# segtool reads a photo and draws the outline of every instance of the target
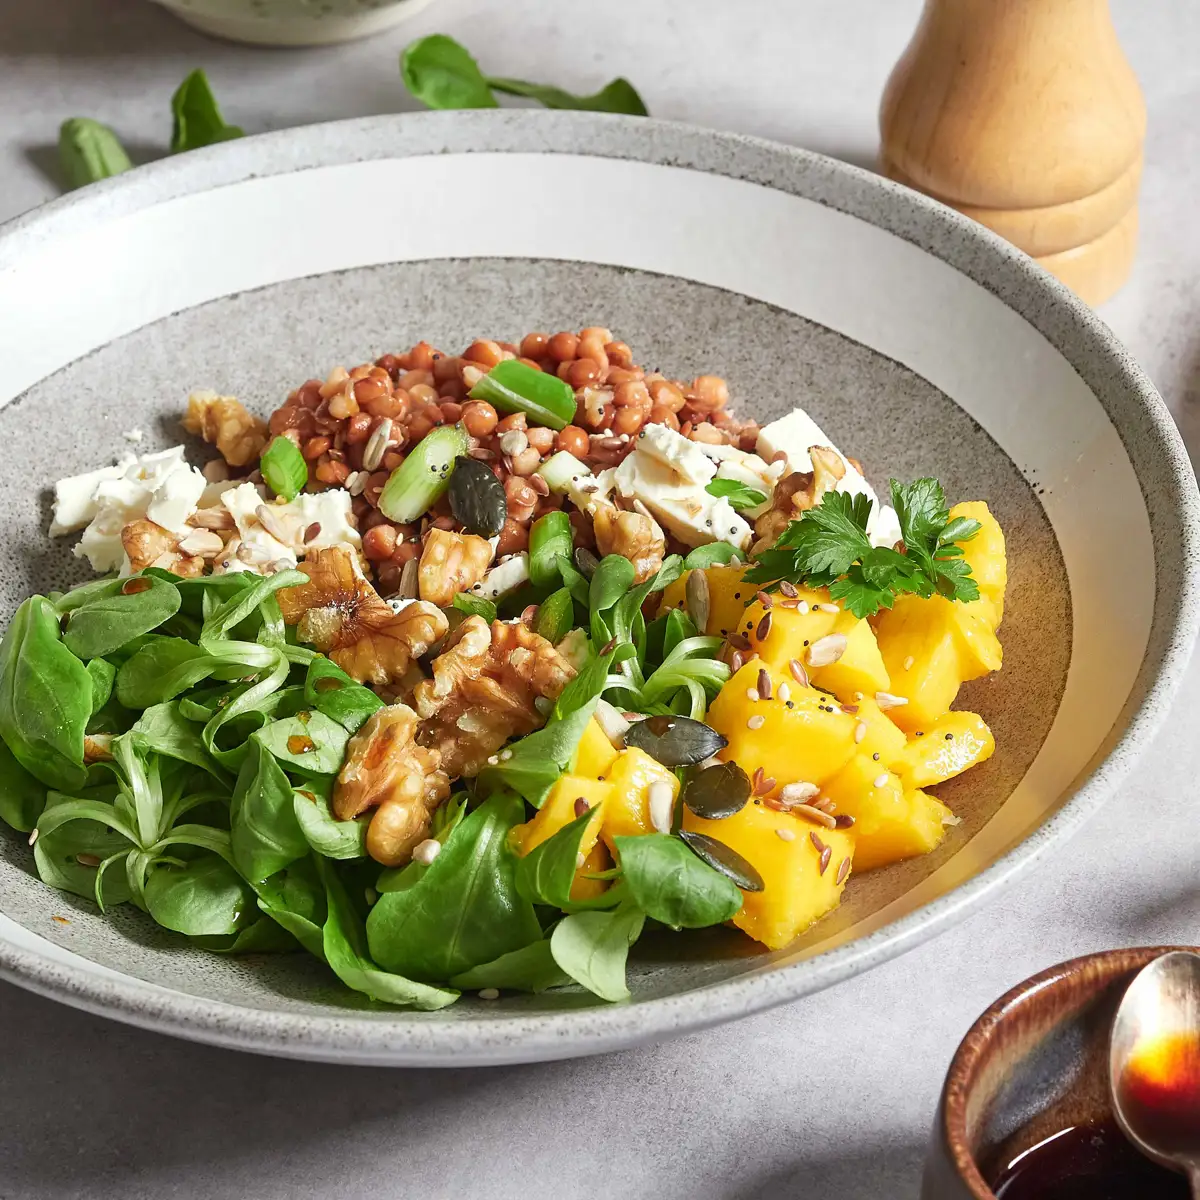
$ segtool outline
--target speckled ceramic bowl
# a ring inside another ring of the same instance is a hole
[[[146,449],[179,440],[178,413],[190,388],[210,385],[268,412],[299,380],[427,339],[454,348],[476,336],[605,324],[635,346],[639,359],[674,375],[723,374],[741,411],[766,419],[800,403],[877,479],[938,474],[953,498],[986,497],[1009,534],[1010,590],[1003,628],[1005,670],[965,690],[963,703],[987,716],[1000,748],[990,763],[940,790],[962,820],[935,855],[854,879],[842,908],[790,948],[770,955],[728,929],[646,940],[631,967],[633,1002],[612,1008],[574,994],[465,1001],[431,1016],[356,1008],[312,960],[231,960],[200,952],[124,910],[112,920],[32,879],[23,839],[0,841],[0,972],[62,1000],[183,1036],[278,1054],[370,1063],[482,1063],[586,1054],[691,1030],[788,1000],[863,971],[952,922],[1062,839],[1120,782],[1165,715],[1197,629],[1198,507],[1193,472],[1160,397],[1099,320],[1026,257],[964,218],[895,184],[820,156],[744,138],[643,120],[576,114],[493,112],[382,118],[265,135],[178,157],[66,198],[0,232],[0,438],[20,472],[5,486],[0,617],[29,592],[81,576],[66,547],[46,542],[49,484],[121,453],[130,426],[147,430]]]
[[[292,47],[332,44],[369,36],[386,30],[427,7],[433,0],[156,0],[182,20],[203,32],[227,39],[254,44]]]

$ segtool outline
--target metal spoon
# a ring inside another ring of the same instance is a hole
[[[1126,991],[1115,1017],[1110,1045],[1109,1084],[1114,1114],[1123,1132],[1138,1150],[1153,1160],[1188,1177],[1194,1197],[1200,1200],[1200,1099],[1195,1091],[1190,1095],[1159,1092],[1160,1101],[1153,1112],[1134,1102],[1128,1086],[1130,1064],[1150,1047],[1178,1034],[1200,1039],[1200,954],[1181,951],[1164,954],[1141,970]]]

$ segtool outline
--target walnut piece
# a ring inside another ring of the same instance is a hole
[[[204,574],[205,560],[198,554],[190,554],[180,549],[180,539],[172,533],[146,518],[139,518],[126,524],[121,531],[122,546],[129,561],[129,572],[135,574],[151,566],[166,570],[183,577],[194,577]]]
[[[420,743],[438,749],[443,768],[451,778],[475,776],[510,737],[523,735],[543,726],[545,718],[536,703],[540,698],[555,699],[576,672],[551,644],[522,623],[493,622],[490,628],[481,616],[467,617],[432,665],[433,679],[417,684],[412,702],[423,720]]]
[[[600,556],[615,554],[630,560],[635,568],[635,585],[652,578],[661,568],[666,550],[665,537],[662,530],[651,516],[645,513],[619,510],[614,505],[599,503],[592,506],[593,531]]]
[[[374,808],[365,843],[372,858],[386,866],[403,866],[411,859],[412,849],[429,835],[433,811],[449,796],[449,779],[440,766],[439,751],[415,744],[419,721],[417,714],[405,705],[395,704],[376,711],[348,743],[346,757],[335,786],[332,805],[335,816],[348,821]]]
[[[189,396],[188,408],[182,422],[187,431],[214,445],[228,464],[235,467],[244,467],[257,460],[268,440],[268,430],[266,422],[250,414],[236,398],[221,396],[211,391],[196,391]]]
[[[845,464],[835,451],[827,447],[815,446],[808,449],[814,470],[807,472],[793,472],[782,477],[775,486],[770,509],[755,521],[756,540],[751,549],[751,559],[762,551],[772,547],[791,521],[799,519],[803,512],[820,504],[825,494],[835,489],[837,484],[845,476]]]
[[[323,652],[358,682],[384,685],[402,680],[411,664],[445,636],[449,625],[444,615],[433,605],[414,600],[396,613],[359,572],[351,551],[342,545],[312,552],[297,568],[309,577],[309,583],[279,590],[278,597],[285,623],[297,626],[298,637]]]
[[[421,555],[418,572],[419,594],[421,599],[441,607],[449,606],[458,593],[467,591],[486,574],[492,558],[492,547],[487,540],[476,535],[459,533],[433,528],[429,532]]]

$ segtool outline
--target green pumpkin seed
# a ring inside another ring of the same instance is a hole
[[[639,748],[663,765],[671,768],[693,765],[711,757],[727,745],[727,739],[702,722],[678,715],[664,715],[651,717],[634,723],[626,734],[626,745]]]
[[[744,891],[759,892],[765,890],[765,884],[759,872],[744,858],[730,847],[716,839],[704,834],[681,829],[679,836],[703,861],[730,879]]]
[[[448,491],[449,506],[454,517],[469,532],[484,537],[493,537],[501,531],[507,514],[507,506],[504,488],[500,481],[486,464],[466,456],[457,456]]]
[[[751,785],[749,777],[735,762],[721,762],[702,769],[687,784],[683,793],[683,802],[696,816],[711,820],[721,820],[734,815],[744,807],[751,795]]]

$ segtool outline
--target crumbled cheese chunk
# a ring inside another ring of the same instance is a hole
[[[658,459],[642,453],[640,448],[626,457],[619,466],[601,476],[609,476],[616,490],[623,498],[640,500],[666,530],[691,547],[718,541],[726,541],[743,550],[750,540],[751,528],[723,497],[714,497],[707,492],[704,485],[684,482],[677,473]]]
[[[867,496],[873,503],[872,513],[867,526],[868,535],[874,545],[890,545],[899,539],[899,528],[895,513],[889,506],[881,505],[875,492],[863,475],[851,464],[810,416],[798,407],[786,416],[768,424],[760,430],[756,444],[757,451],[763,459],[770,460],[781,452],[786,455],[788,470],[806,472],[813,470],[809,449],[814,446],[826,446],[842,457],[845,473],[834,490],[846,494]]]
[[[361,535],[351,522],[352,498],[345,489],[334,489],[318,494],[302,493],[289,503],[268,503],[255,485],[245,482],[221,492],[220,501],[234,519],[242,545],[247,547],[253,563],[252,569],[262,570],[272,563],[294,566],[300,557],[309,551],[347,544],[356,551],[361,547]],[[305,535],[314,525],[319,527],[308,542]],[[260,519],[259,508],[267,509],[267,522]]]
[[[55,487],[54,517],[50,531],[54,536],[87,526],[74,554],[88,559],[95,571],[128,570],[120,535],[125,524],[144,517],[173,533],[181,533],[207,484],[200,472],[186,463],[182,445],[144,456],[126,455],[114,466],[59,481]]]
[[[715,464],[704,454],[700,445],[662,424],[647,424],[639,433],[635,453],[649,456],[676,473],[683,481],[703,487],[717,474]]]

